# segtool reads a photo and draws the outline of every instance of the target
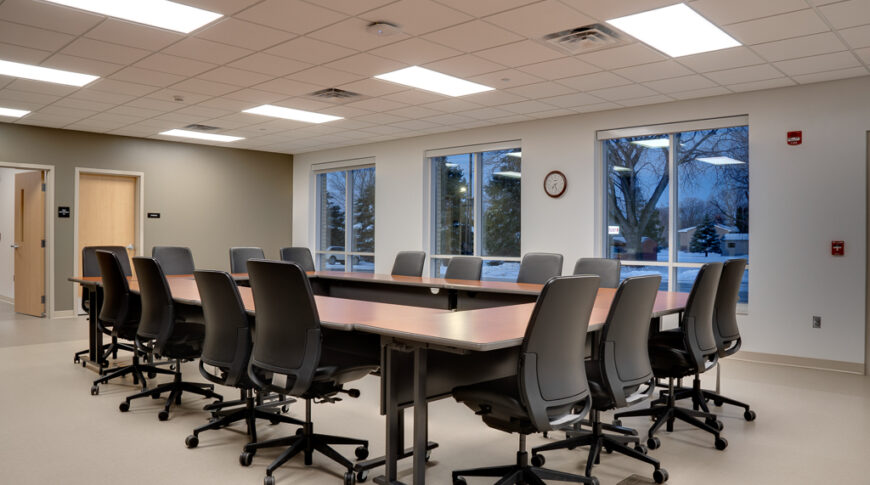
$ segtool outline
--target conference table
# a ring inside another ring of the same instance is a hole
[[[393,485],[402,483],[397,480],[397,462],[400,457],[413,455],[412,484],[425,484],[426,452],[434,446],[428,440],[428,401],[449,396],[453,387],[514,375],[519,351],[534,304],[516,302],[536,298],[543,285],[452,280],[432,278],[329,272],[309,272],[322,326],[343,341],[352,342],[356,345],[377,346],[381,365],[381,411],[386,417],[385,475],[374,479],[376,483]],[[187,317],[194,319],[201,304],[195,281],[191,275],[166,277],[173,297]],[[662,316],[680,312],[685,306],[689,294],[659,291],[651,317],[656,323]],[[589,333],[594,336],[603,326],[616,290],[600,288],[590,318]],[[413,445],[409,451],[403,448],[403,409],[413,407],[414,418]],[[239,290],[246,309],[253,316],[256,312],[251,289],[240,285]],[[400,295],[401,304],[382,302],[378,291]],[[99,278],[70,278],[71,281],[97,286]],[[138,292],[137,281],[130,279],[131,291]],[[366,470],[372,467],[362,462],[357,470]],[[233,275],[237,281],[244,281],[247,275]],[[409,306],[408,301],[422,303],[418,306]]]

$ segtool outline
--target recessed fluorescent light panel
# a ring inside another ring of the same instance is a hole
[[[165,0],[46,0],[52,3],[68,6],[113,17],[184,33],[189,33],[222,17],[221,14]]]
[[[700,157],[695,160],[714,165],[732,165],[745,164],[745,162],[741,161],[729,157],[720,156],[716,157]]]
[[[30,113],[30,111],[7,108],[0,107],[0,116],[5,117],[12,117],[16,118],[21,117]]]
[[[83,86],[99,78],[99,76],[95,76],[48,68],[8,61],[0,60],[0,75],[15,77],[61,84],[79,87]]]
[[[281,118],[297,121],[313,123],[323,123],[343,119],[342,117],[322,114],[289,108],[271,105],[263,105],[243,111],[245,113]]]
[[[672,57],[677,57],[729,48],[741,45],[740,43],[683,3],[606,21],[610,24],[645,43]]]
[[[407,68],[376,76],[375,78],[437,93],[456,97],[493,90],[494,88],[461,79],[417,66],[412,66]]]
[[[660,138],[658,139],[652,139],[632,141],[631,143],[649,148],[665,148],[669,147],[670,142],[669,138]]]
[[[228,143],[244,139],[243,137],[239,137],[224,135],[212,134],[176,129],[174,129],[159,133],[162,135],[197,139]]]

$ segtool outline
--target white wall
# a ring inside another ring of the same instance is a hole
[[[294,159],[293,245],[314,245],[314,206],[311,164],[373,156],[377,171],[376,206],[376,272],[389,272],[395,252],[404,249],[431,249],[423,242],[425,213],[428,208],[423,152],[430,149],[514,139],[523,140],[522,251],[553,251],[565,254],[565,272],[570,271],[576,259],[596,252],[598,202],[595,134],[596,130],[748,114],[750,131],[750,311],[741,323],[745,350],[856,363],[864,362],[865,324],[866,131],[870,129],[870,77],[539,120],[296,155]],[[549,199],[542,190],[543,175],[557,168],[568,177],[568,190],[561,199]],[[803,130],[804,145],[796,147],[786,145],[786,131]],[[830,257],[830,240],[846,240],[846,257]],[[811,329],[811,315],[822,315],[822,329]]]
[[[14,207],[15,195],[14,188],[15,174],[26,171],[8,168],[0,168],[0,297],[14,299],[14,249],[10,247],[14,241],[14,219],[15,211]]]

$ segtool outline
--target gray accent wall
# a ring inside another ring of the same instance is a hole
[[[53,165],[55,169],[55,205],[75,207],[75,167],[144,172],[145,212],[161,212],[161,218],[144,220],[144,254],[149,256],[153,245],[189,246],[193,252],[197,268],[229,270],[228,248],[232,246],[261,246],[269,258],[277,258],[279,248],[291,244],[293,159],[291,155],[145,139],[0,123],[0,162]],[[53,285],[56,311],[72,310],[73,294],[67,278],[73,274],[74,234],[74,218],[58,219],[55,206],[52,210],[55,234],[55,273]]]

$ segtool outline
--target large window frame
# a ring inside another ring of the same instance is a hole
[[[627,128],[598,131],[596,135],[597,165],[600,172],[599,183],[600,219],[596,225],[598,233],[597,246],[602,257],[609,257],[608,232],[609,209],[608,192],[609,175],[604,145],[607,140],[657,135],[667,135],[669,142],[667,161],[668,185],[668,223],[667,232],[669,239],[668,261],[632,260],[620,260],[623,267],[641,267],[664,268],[668,276],[668,291],[678,291],[680,270],[701,268],[704,263],[679,261],[679,185],[676,143],[680,133],[685,132],[749,126],[748,115],[737,116]],[[749,310],[749,303],[738,303],[738,313],[747,314]],[[751,267],[747,263],[746,272]]]
[[[339,162],[323,164],[319,169],[315,168],[312,173],[314,189],[314,202],[313,206],[315,213],[315,227],[314,256],[316,268],[321,271],[325,270],[321,262],[327,258],[343,261],[344,272],[353,272],[355,268],[363,258],[371,261],[373,272],[375,256],[375,250],[374,241],[372,245],[372,251],[353,251],[354,219],[352,215],[354,196],[353,172],[358,170],[371,169],[375,171],[375,187],[377,178],[376,173],[376,166],[373,159],[365,159],[346,162]],[[344,232],[343,251],[323,249],[323,216],[324,212],[322,204],[320,176],[344,171],[345,182],[344,213]],[[374,204],[376,208],[376,197]]]

